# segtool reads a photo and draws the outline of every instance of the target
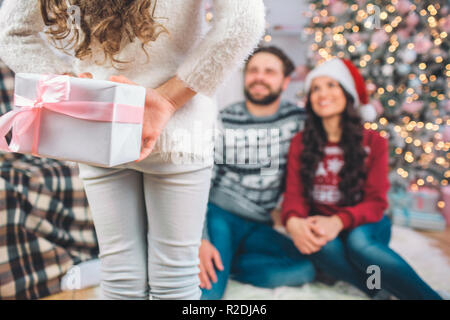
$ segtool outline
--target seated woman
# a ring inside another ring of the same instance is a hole
[[[306,79],[306,90],[308,94],[306,108],[308,116],[304,131],[296,135],[291,142],[288,160],[286,183],[286,189],[282,206],[282,220],[299,251],[308,255],[318,269],[336,279],[349,282],[373,298],[382,288],[399,299],[441,299],[398,254],[388,247],[391,225],[390,220],[382,214],[388,206],[387,199],[387,192],[390,186],[388,178],[388,149],[387,140],[374,131],[364,129],[358,110],[359,105],[367,103],[367,94],[365,90],[364,81],[357,68],[348,60],[334,58],[322,64],[309,73]],[[373,270],[378,271],[379,281],[372,281]]]

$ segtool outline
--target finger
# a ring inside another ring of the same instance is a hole
[[[311,254],[315,253],[321,250],[323,246],[324,245],[320,245],[318,246],[313,244],[312,248],[311,249]]]
[[[201,281],[200,286],[201,288],[210,289],[211,289],[212,286],[211,285],[209,281],[208,280],[207,276],[204,274],[206,273],[202,273],[200,277]]]
[[[305,239],[305,243],[304,244],[305,246],[311,254],[312,253],[318,251],[322,246],[322,245],[315,242],[311,239]]]
[[[148,140],[144,140],[142,143],[142,146],[140,155],[139,159],[134,162],[139,162],[149,156],[153,149],[154,145],[157,142],[152,142]]]
[[[202,264],[200,264],[200,270],[201,270],[199,275],[201,283],[201,287],[204,288],[210,289],[212,287],[208,277],[204,268]]]
[[[295,244],[295,245],[299,251],[303,254],[308,254],[308,250],[307,249],[302,246],[304,245],[300,246],[299,244]]]
[[[216,275],[212,261],[212,259],[208,259],[208,260],[205,264],[205,266],[207,274],[208,275],[210,280],[215,283],[216,281],[217,283],[217,275]]]
[[[122,83],[126,83],[126,78],[125,78],[121,76],[110,76],[109,79],[110,81]]]
[[[200,282],[200,287],[203,287],[204,286],[203,273],[203,267],[201,261],[200,264],[198,266],[200,270],[198,275]]]
[[[109,80],[115,82],[134,85],[137,84],[133,82],[127,78],[123,76],[110,76]]]
[[[200,273],[202,274],[199,274],[200,282],[200,287],[203,288],[208,288],[207,278],[204,273]]]
[[[325,245],[327,241],[326,238],[327,237],[321,236],[323,237],[318,237],[314,235],[313,234],[311,241],[312,239],[311,243],[315,245],[313,246],[318,246],[319,248]]]
[[[322,237],[326,236],[326,231],[323,227],[322,223],[321,222],[321,218],[317,217],[311,217],[306,219],[310,228],[314,235],[315,235],[318,237]]]
[[[307,217],[306,220],[310,229],[311,229],[320,235],[322,235],[323,228],[320,225],[320,220],[318,217],[314,216],[310,217]]]
[[[200,285],[200,288],[205,288],[205,284],[206,285],[203,279],[203,276],[201,271],[198,275],[199,277],[200,283],[199,287]]]
[[[319,247],[323,246],[326,242],[326,240],[322,237],[317,237],[317,236],[313,234],[312,230],[306,230],[306,240],[307,242],[312,244],[315,246],[319,246]]]
[[[311,249],[309,254],[313,254],[319,251],[320,251],[321,248],[320,247],[316,247],[312,249]]]
[[[220,255],[218,251],[216,249],[213,256],[214,263],[217,268],[222,271],[224,270],[223,263],[222,263]]]
[[[143,160],[149,156],[152,150],[152,148],[150,147],[144,147],[141,151],[141,152],[140,156],[138,160],[135,161],[138,162],[139,162]]]
[[[297,242],[299,241],[294,241],[294,244],[299,251],[303,254],[309,254],[309,250],[306,246],[305,247],[303,242],[301,243]]]
[[[321,237],[325,236],[326,234],[325,230],[320,225],[316,224],[313,224],[310,226],[312,231],[316,234]]]
[[[305,241],[303,244],[303,246],[304,250],[308,253],[306,254],[312,254],[317,248],[318,247],[314,245],[314,244],[309,241]]]
[[[312,251],[307,246],[303,246],[303,244],[300,250],[300,252],[306,255],[312,254],[311,253]]]
[[[78,77],[81,78],[86,78],[93,79],[93,75],[91,73],[87,72],[83,73],[78,74]]]

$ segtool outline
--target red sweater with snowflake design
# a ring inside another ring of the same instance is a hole
[[[388,178],[388,144],[386,139],[380,136],[377,131],[363,129],[363,145],[368,155],[365,159],[365,163],[367,170],[367,175],[363,190],[363,196],[360,202],[353,206],[338,206],[337,204],[341,196],[337,186],[340,180],[338,174],[343,165],[343,152],[337,143],[328,142],[325,148],[325,154],[316,171],[313,189],[313,200],[314,214],[327,215],[327,216],[336,215],[343,221],[344,229],[351,229],[363,224],[377,222],[381,219],[388,205],[387,195],[390,185]],[[312,213],[309,205],[303,195],[304,186],[301,181],[300,174],[301,163],[300,158],[303,149],[302,132],[299,132],[291,141],[288,158],[286,182],[286,187],[283,198],[281,218],[284,225],[291,216],[306,217]]]

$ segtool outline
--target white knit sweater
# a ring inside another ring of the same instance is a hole
[[[67,60],[56,54],[39,33],[45,30],[37,0],[5,0],[0,10],[0,57],[14,72],[51,73],[60,74],[66,72],[91,72],[95,79],[108,79],[110,75],[122,74],[142,86],[154,88],[176,75],[198,94],[188,103],[177,111],[170,120],[157,142],[155,152],[160,152],[165,156],[175,153],[179,155],[193,154],[197,157],[212,153],[213,145],[206,135],[215,125],[217,109],[213,96],[216,89],[245,59],[257,45],[264,31],[265,25],[265,8],[262,0],[214,0],[215,15],[211,29],[205,34],[205,23],[204,0],[157,0],[155,15],[156,19],[168,29],[169,33],[161,34],[155,42],[151,42],[147,47],[149,58],[145,55],[138,40],[125,46],[118,56],[121,61],[133,61],[126,65],[126,69],[118,71],[109,64],[99,65],[95,61],[104,61],[104,55],[99,46],[94,43],[92,48],[93,54],[91,58],[82,61],[77,59]]]

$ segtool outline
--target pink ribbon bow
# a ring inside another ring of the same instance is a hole
[[[144,108],[142,107],[120,104],[109,102],[83,101],[69,101],[70,87],[70,76],[46,75],[42,76],[37,86],[37,96],[34,101],[18,95],[14,95],[14,105],[21,108],[16,108],[0,117],[0,150],[10,152],[17,152],[21,144],[20,140],[24,133],[32,127],[33,129],[32,155],[38,156],[38,149],[40,133],[41,119],[41,115],[43,108],[55,112],[63,114],[80,119],[96,121],[132,123],[137,124],[142,123]],[[7,143],[5,137],[12,128],[12,138],[10,144]]]

